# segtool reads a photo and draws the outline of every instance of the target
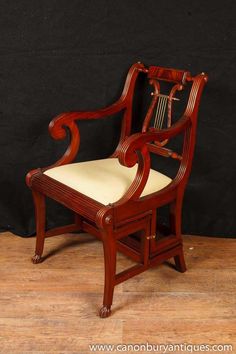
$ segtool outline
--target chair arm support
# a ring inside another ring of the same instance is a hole
[[[70,144],[65,153],[60,160],[50,167],[59,166],[68,163],[72,162],[77,154],[79,148],[80,140],[80,136],[78,127],[75,122],[77,120],[87,120],[100,119],[116,113],[122,110],[127,108],[130,103],[134,88],[135,82],[139,72],[146,72],[145,66],[141,63],[134,63],[131,67],[128,73],[124,87],[124,88],[120,97],[116,102],[104,108],[92,111],[84,111],[63,113],[57,116],[50,122],[49,126],[49,130],[50,134],[54,139],[59,140],[66,138],[66,127],[69,128],[71,136],[71,140]]]
[[[51,136],[56,140],[61,140],[66,138],[66,128],[68,128],[70,132],[70,144],[61,159],[60,159],[55,163],[51,166],[47,167],[50,168],[67,164],[72,162],[76,156],[78,152],[80,143],[80,135],[78,127],[75,121],[77,120],[98,119],[102,118],[115,113],[125,108],[125,103],[121,99],[113,104],[105,108],[99,110],[93,111],[75,112],[63,113],[59,115],[52,120],[49,125],[49,131]]]
[[[63,113],[57,116],[50,122],[49,127],[49,131],[51,135],[54,139],[61,139],[65,138],[66,134],[64,126],[68,126],[76,120],[99,119],[113,114],[118,112],[127,107],[130,102],[133,92],[135,83],[139,72],[146,72],[147,70],[142,63],[134,63],[129,70],[122,93],[119,99],[114,103],[104,108],[92,111],[84,111]]]

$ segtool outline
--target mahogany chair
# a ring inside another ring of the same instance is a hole
[[[114,289],[116,285],[144,271],[173,257],[178,271],[182,272],[186,270],[183,252],[181,233],[181,214],[184,192],[191,168],[194,151],[198,110],[202,91],[208,76],[204,73],[192,77],[188,71],[153,66],[146,68],[140,61],[130,68],[121,97],[111,106],[96,111],[63,113],[52,120],[49,126],[50,135],[55,139],[65,139],[67,127],[71,135],[70,144],[63,156],[55,163],[49,167],[35,169],[27,174],[26,180],[33,193],[35,208],[37,234],[35,255],[32,259],[33,263],[41,263],[45,238],[64,233],[76,231],[88,232],[102,241],[104,250],[105,278],[103,304],[100,310],[100,317],[106,317],[110,315]],[[76,120],[98,119],[112,115],[120,111],[124,111],[119,144],[110,158],[73,164],[79,150],[80,136]],[[136,80],[139,74],[146,75],[154,90],[150,99],[150,104],[143,122],[142,131],[131,135],[132,106]],[[45,231],[45,197],[50,197],[73,211],[75,216],[75,223]],[[150,153],[179,160],[179,168],[176,176],[172,179],[150,167]],[[180,92],[190,85],[187,102],[183,115],[173,124],[173,108]],[[162,228],[157,228],[156,210],[164,205],[169,205],[170,217],[169,231],[161,235]],[[132,267],[116,274],[116,259],[117,251],[122,252],[137,263]],[[183,135],[183,143],[180,154],[166,147],[166,143],[177,135]],[[165,95],[161,90],[162,84],[171,86],[169,93]]]

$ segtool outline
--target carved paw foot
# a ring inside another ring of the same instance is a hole
[[[110,316],[111,312],[111,308],[107,306],[103,306],[103,308],[102,306],[99,312],[99,316],[102,318],[105,318]]]
[[[35,264],[42,262],[42,257],[39,255],[35,254],[32,258],[32,263]]]

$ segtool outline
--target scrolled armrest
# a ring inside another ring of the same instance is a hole
[[[124,142],[120,148],[118,157],[121,164],[127,167],[133,167],[138,160],[137,150],[141,152],[147,142],[148,143],[155,141],[161,141],[172,138],[177,135],[184,131],[191,123],[191,119],[187,116],[184,115],[178,122],[173,125],[169,128],[157,131],[155,128],[151,128],[148,132],[134,134],[124,141]]]
[[[139,72],[146,70],[142,63],[134,63],[131,67],[128,73],[125,84],[124,88],[120,97],[116,102],[104,108],[92,111],[84,111],[63,113],[57,116],[50,122],[49,126],[49,130],[50,134],[54,139],[59,140],[66,138],[66,128],[70,129],[71,141],[70,145],[60,160],[56,162],[53,166],[58,166],[63,164],[72,162],[76,155],[79,149],[80,137],[78,128],[75,122],[77,120],[84,120],[91,119],[89,120],[99,119],[107,116],[112,115],[122,110],[127,108],[130,103],[130,99],[132,96],[135,82]]]
[[[131,200],[137,200],[141,195],[144,189],[149,176],[150,168],[150,156],[147,144],[154,141],[161,141],[165,139],[169,139],[177,135],[186,129],[191,123],[191,119],[187,116],[183,116],[179,121],[170,128],[159,131],[155,129],[149,131],[144,133],[138,133],[132,135],[123,142],[119,149],[118,158],[121,165],[128,167],[133,167],[137,162],[138,166],[136,176],[125,194],[119,201],[114,204],[118,205],[125,203]]]
[[[77,155],[80,143],[80,136],[78,127],[75,121],[78,120],[93,119],[97,119],[102,118],[115,113],[119,111],[125,107],[125,102],[121,99],[113,104],[105,108],[94,111],[87,111],[73,112],[63,113],[57,116],[50,122],[49,127],[49,132],[52,137],[56,140],[61,140],[66,138],[67,133],[65,128],[68,128],[70,132],[70,144],[66,151],[60,160],[59,159],[56,163],[49,167],[53,167],[58,166],[72,162]]]
[[[45,171],[51,168],[67,164],[72,162],[76,156],[78,152],[80,143],[80,135],[78,127],[75,121],[79,119],[83,120],[86,119],[98,119],[117,112],[125,107],[122,96],[119,100],[113,104],[105,108],[99,110],[93,111],[89,111],[73,112],[63,113],[57,116],[50,122],[49,127],[49,132],[52,137],[56,140],[61,140],[66,138],[67,132],[66,127],[70,132],[70,143],[65,152],[61,158],[51,165],[40,169],[41,171]],[[29,173],[27,179],[28,186],[30,184],[30,178],[39,170],[34,170]]]
[[[111,105],[107,107],[98,110],[92,111],[87,111],[71,112],[63,113],[57,116],[50,122],[49,127],[49,131],[51,135],[54,139],[63,139],[66,137],[66,133],[65,128],[66,126],[70,128],[76,120],[90,120],[102,118],[112,114],[116,113],[122,109],[123,109],[125,105],[123,101],[122,100],[118,100],[118,101]]]
[[[63,113],[57,116],[50,122],[49,127],[49,131],[51,135],[55,139],[64,139],[66,136],[66,132],[64,128],[66,126],[70,127],[75,120],[95,119],[99,119],[116,113],[127,107],[127,103],[128,105],[134,89],[135,82],[139,72],[146,72],[145,66],[141,63],[134,63],[129,70],[124,87],[124,88],[120,97],[116,102],[104,108],[96,110],[90,111],[85,111],[71,112]]]

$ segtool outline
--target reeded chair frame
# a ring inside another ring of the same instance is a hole
[[[49,126],[49,130],[52,137],[57,140],[66,138],[66,128],[70,129],[71,139],[70,144],[63,156],[54,164],[45,168],[40,168],[29,172],[26,178],[27,184],[32,190],[35,207],[37,237],[35,254],[32,260],[35,264],[41,262],[45,238],[64,233],[75,231],[81,231],[90,233],[102,241],[104,250],[105,278],[103,304],[100,310],[100,317],[106,317],[110,315],[114,289],[116,285],[174,256],[177,271],[184,272],[186,268],[184,259],[181,232],[181,215],[184,192],[191,169],[195,143],[197,120],[199,104],[203,88],[207,80],[207,75],[202,73],[194,77],[187,71],[152,66],[147,68],[141,63],[136,63],[130,68],[121,97],[113,104],[103,109],[87,112],[79,112],[63,113],[52,120]],[[124,109],[119,143],[112,157],[119,159],[120,164],[127,167],[138,165],[136,176],[126,193],[116,202],[108,205],[104,205],[53,179],[43,173],[50,168],[72,163],[77,155],[80,143],[80,136],[76,120],[98,119],[115,114]],[[180,164],[178,172],[170,184],[161,190],[143,197],[140,197],[148,179],[150,168],[150,152],[179,160]],[[143,123],[142,132],[131,135],[132,106],[136,79],[140,73],[147,75],[149,82],[154,88],[152,100]],[[45,231],[45,197],[50,197],[73,211],[75,215],[75,220],[73,224]],[[187,83],[192,85],[184,115],[175,123],[171,124],[172,105],[176,92],[182,90]],[[170,204],[170,228],[168,236],[156,241],[156,210],[166,204]],[[138,263],[134,266],[116,275],[116,251],[120,251]],[[176,153],[165,146],[167,142],[179,134],[183,134],[184,138],[182,154]],[[159,81],[165,81],[173,83],[173,87],[169,95],[165,97],[160,92]],[[160,122],[163,114],[160,109],[161,105],[168,106],[167,128],[162,129]],[[154,125],[150,128],[150,123],[153,116],[154,107],[158,107],[159,102],[159,111],[155,118]],[[139,231],[139,238],[131,237]]]

